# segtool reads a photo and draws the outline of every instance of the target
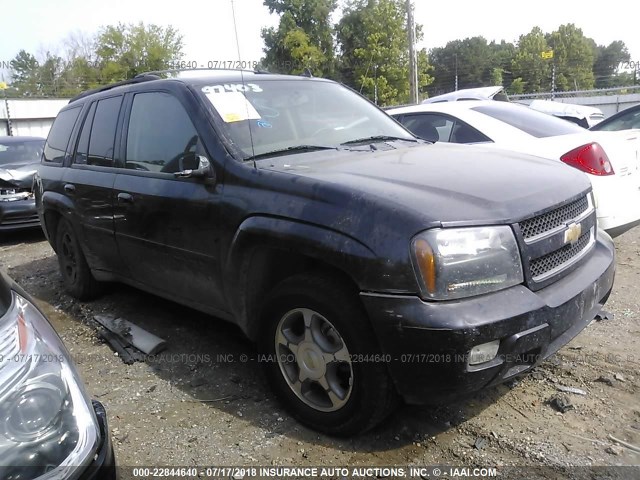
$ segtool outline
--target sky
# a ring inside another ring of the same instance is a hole
[[[270,14],[261,0],[234,0],[238,44],[235,31],[231,0],[211,0],[207,2],[188,0],[169,2],[142,0],[56,0],[22,0],[0,8],[2,27],[0,38],[0,66],[5,65],[22,49],[35,54],[39,60],[47,50],[63,54],[65,40],[72,33],[94,34],[101,26],[122,23],[153,23],[164,26],[171,25],[183,34],[185,60],[205,66],[212,62],[235,61],[258,62],[263,55],[263,43],[260,35],[261,27],[277,25],[278,17]],[[416,22],[423,25],[424,39],[418,46],[427,49],[443,46],[449,41],[474,36],[482,36],[489,40],[516,42],[519,36],[538,26],[545,32],[551,32],[563,23],[574,23],[599,44],[606,45],[615,40],[623,40],[628,47],[632,61],[640,62],[640,39],[637,16],[628,3],[620,0],[610,0],[598,8],[589,7],[584,1],[568,0],[537,0],[528,7],[521,2],[458,0],[454,3],[414,0]]]

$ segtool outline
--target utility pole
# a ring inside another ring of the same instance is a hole
[[[458,89],[458,56],[456,52],[455,54],[455,91],[459,90]]]
[[[415,25],[413,15],[413,8],[411,0],[406,0],[407,18],[408,41],[409,45],[409,72],[410,94],[410,102],[414,104],[418,104],[418,85],[417,64],[417,60],[415,48]]]
[[[4,81],[4,75],[1,82],[0,80],[0,88],[3,92],[5,106],[7,125],[7,132],[8,136],[12,136],[13,134],[12,124],[10,116],[9,104],[8,99],[6,93],[7,85]]]
[[[377,74],[377,70],[378,66],[377,63],[374,67],[374,104],[378,106],[378,89]]]
[[[542,59],[552,59],[552,68],[551,89],[551,100],[555,99],[556,81],[556,65],[554,55],[554,50],[549,50],[543,51],[540,55]]]

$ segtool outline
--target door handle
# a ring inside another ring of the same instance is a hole
[[[69,194],[75,194],[76,189],[75,185],[71,184],[65,184],[64,187],[64,191]]]
[[[129,203],[129,204],[133,203],[133,197],[131,194],[122,192],[117,195],[117,199],[119,203]]]

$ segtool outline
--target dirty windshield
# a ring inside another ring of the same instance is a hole
[[[261,80],[254,77],[242,84],[201,84],[200,89],[220,115],[231,139],[247,158],[263,156],[272,152],[289,151],[311,151],[323,148],[329,148],[361,141],[404,139],[415,142],[414,137],[384,113],[352,91],[339,84],[315,80]]]

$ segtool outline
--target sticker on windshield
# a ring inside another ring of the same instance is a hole
[[[259,93],[264,91],[259,85],[253,83],[249,83],[245,84],[241,83],[242,84],[225,84],[206,86],[201,89],[205,94],[212,93],[221,93],[244,92],[250,92]]]
[[[241,92],[229,92],[225,93],[204,93],[225,122],[229,123],[252,119],[261,120],[260,115],[254,107]]]

